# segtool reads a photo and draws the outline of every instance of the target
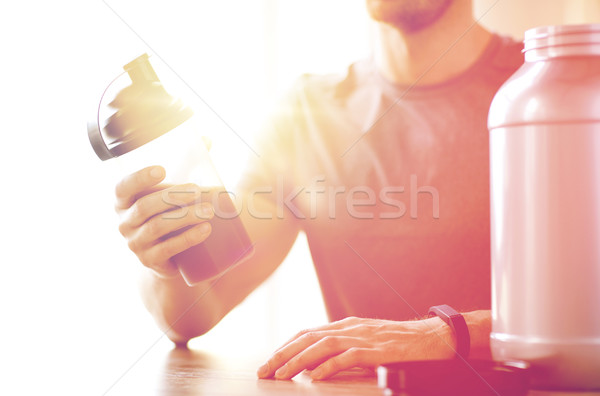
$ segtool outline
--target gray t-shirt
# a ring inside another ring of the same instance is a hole
[[[306,234],[330,320],[351,316],[404,320],[424,315],[431,305],[448,304],[459,310],[490,309],[489,170],[487,116],[492,97],[501,85],[522,63],[521,44],[495,34],[484,52],[468,70],[438,85],[409,87],[392,84],[378,74],[372,61],[368,60],[351,65],[344,76],[303,76],[267,126],[256,148],[260,157],[252,159],[240,188],[245,191],[272,189],[272,193],[260,193],[285,208],[284,215],[295,217]]]

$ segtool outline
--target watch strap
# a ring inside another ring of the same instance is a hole
[[[463,316],[458,312],[448,305],[440,305],[436,306],[432,306],[429,310],[429,316],[439,316],[445,323],[449,325],[456,337],[456,351],[457,357],[461,357],[467,360],[470,350],[470,336],[467,324]]]

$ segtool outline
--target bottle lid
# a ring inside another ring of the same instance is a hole
[[[167,93],[151,65],[147,54],[143,54],[123,67],[131,80],[131,84],[122,89],[108,105],[116,111],[105,120],[100,120],[100,109],[102,105],[102,97],[95,121],[88,122],[88,136],[94,150],[101,160],[105,160],[123,155],[161,136],[184,122],[193,115],[193,111],[179,99],[173,97]]]
[[[556,25],[537,27],[526,31],[524,35],[524,47],[523,51],[526,61],[534,61],[554,57],[565,56],[600,55],[600,24],[580,24],[578,25]]]

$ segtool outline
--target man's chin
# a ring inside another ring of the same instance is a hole
[[[368,12],[373,20],[390,25],[406,33],[415,33],[428,27],[435,23],[448,9],[454,0],[366,0]]]

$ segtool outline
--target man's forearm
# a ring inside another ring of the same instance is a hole
[[[254,218],[247,212],[242,212],[243,222],[254,244],[254,254],[249,258],[237,264],[223,275],[190,287],[186,284],[181,276],[167,279],[159,277],[155,272],[146,269],[141,280],[141,290],[144,303],[161,328],[171,340],[179,344],[185,343],[190,339],[204,334],[216,325],[221,319],[244,299],[274,271],[284,259],[298,235],[299,227],[295,221],[275,218],[269,219]],[[276,207],[270,202],[256,200],[253,207],[263,213],[275,213]]]
[[[180,276],[168,279],[160,277],[150,270],[144,270],[140,282],[142,299],[147,309],[151,313],[161,330],[176,344],[185,344],[190,339],[205,333],[217,324],[224,315],[221,310],[221,305],[212,290],[212,286],[210,281],[203,282],[193,287],[189,287]]]

